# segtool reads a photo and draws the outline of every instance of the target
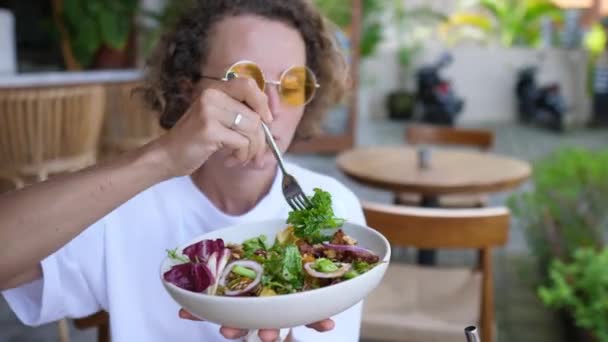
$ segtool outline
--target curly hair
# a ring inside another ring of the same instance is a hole
[[[210,48],[210,33],[214,24],[227,17],[243,15],[254,15],[282,22],[299,31],[305,44],[307,66],[312,69],[322,87],[313,100],[305,106],[303,117],[296,131],[296,138],[308,138],[319,132],[322,120],[329,107],[339,102],[344,95],[348,75],[345,59],[336,43],[333,28],[330,24],[308,0],[196,0],[192,9],[183,12],[172,30],[164,34],[148,62],[147,80],[143,88],[145,102],[154,110],[160,113],[160,125],[167,130],[174,125],[190,106],[191,97],[179,86],[184,79],[195,82],[200,74],[200,67],[205,64]]]

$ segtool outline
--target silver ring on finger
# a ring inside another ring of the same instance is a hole
[[[239,125],[242,120],[243,116],[242,114],[237,112],[233,122],[231,126],[232,129],[236,129],[238,125]]]

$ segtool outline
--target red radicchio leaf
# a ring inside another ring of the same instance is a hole
[[[177,286],[186,290],[193,291],[195,286],[192,276],[193,264],[189,263],[174,265],[170,270],[164,273],[164,279],[169,282]]]
[[[164,279],[169,282],[179,287],[189,291],[198,292],[204,292],[211,284],[215,282],[215,277],[209,269],[206,264],[200,263],[197,264],[189,263],[174,265],[170,270],[164,273]]]
[[[217,288],[217,281],[228,261],[230,257],[230,249],[225,248],[224,240],[220,239],[214,240],[204,240],[191,245],[187,247],[183,250],[183,254],[189,257],[190,262],[173,266],[169,271],[165,272],[164,276],[165,280],[172,283],[181,288],[191,291],[198,292],[202,292],[206,291],[211,294],[214,294]]]
[[[214,240],[204,240],[191,245],[187,247],[183,250],[183,254],[187,255],[192,262],[196,262],[197,259],[200,262],[206,263],[211,255],[215,252],[222,253],[224,247],[224,243],[222,239],[218,239]]]
[[[215,277],[206,265],[201,263],[193,264],[192,273],[194,283],[194,287],[193,292],[202,292],[206,290],[211,284],[215,282]]]

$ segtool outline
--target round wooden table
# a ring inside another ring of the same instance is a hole
[[[527,162],[490,153],[465,150],[431,148],[429,167],[425,169],[418,167],[418,154],[416,148],[404,146],[383,146],[381,147],[365,147],[353,149],[340,154],[337,159],[338,168],[349,177],[363,184],[393,192],[415,193],[429,197],[448,194],[479,193],[488,193],[508,190],[517,187],[531,176],[531,166]]]
[[[422,196],[421,206],[428,207],[438,207],[438,195],[487,193],[503,191],[514,188],[529,178],[531,174],[531,167],[527,162],[490,153],[465,150],[430,148],[429,167],[425,168],[419,168],[418,150],[414,147],[400,146],[384,146],[380,147],[365,147],[353,149],[340,154],[337,159],[338,168],[351,178],[363,184],[397,193],[414,193]],[[435,263],[435,253],[431,250],[421,250],[418,254],[418,263],[425,265],[431,265]]]

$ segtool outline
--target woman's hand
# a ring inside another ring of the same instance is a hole
[[[226,339],[236,339],[244,337],[248,334],[248,330],[221,326],[220,332]],[[320,332],[325,332],[334,329],[334,322],[330,319],[326,319],[321,321],[306,325],[307,327]],[[260,339],[265,342],[274,342],[279,336],[279,330],[275,329],[259,329],[259,335]],[[197,321],[202,321],[183,309],[180,309],[179,314],[179,318]]]
[[[260,120],[270,124],[272,118],[265,93],[261,91],[252,79],[244,78],[215,83],[213,88],[205,88],[172,129],[160,138],[152,145],[155,150],[161,150],[167,178],[188,175],[201,166],[211,155],[223,148],[232,152],[232,156],[227,161],[227,166],[233,166],[239,163],[245,163],[263,155],[266,148],[265,137],[260,124]],[[238,114],[241,114],[241,119],[236,127],[234,123]]]

